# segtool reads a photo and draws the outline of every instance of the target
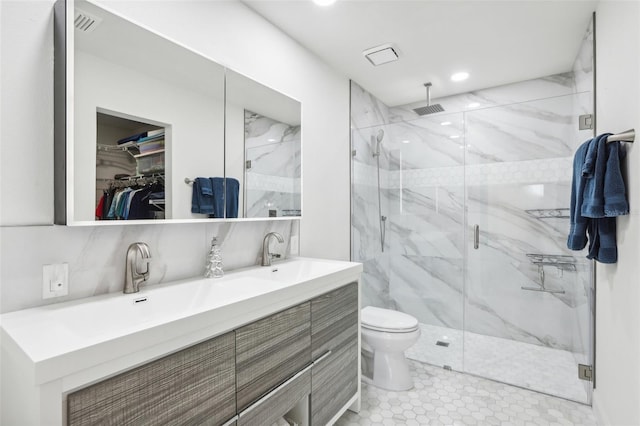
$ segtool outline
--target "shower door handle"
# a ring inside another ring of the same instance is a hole
[[[473,243],[474,249],[478,249],[479,247],[479,235],[480,233],[478,224],[474,225],[474,245]]]

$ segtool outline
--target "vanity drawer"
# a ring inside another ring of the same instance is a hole
[[[69,425],[92,425],[97,424],[132,425],[171,424],[221,424],[236,415],[235,392],[235,334],[231,332],[183,350],[72,393],[67,396],[67,420]]]
[[[334,351],[342,346],[358,339],[358,283],[351,283],[312,300],[311,309],[312,327],[311,331],[312,345],[312,359],[316,360],[330,349]]]
[[[356,393],[358,389],[358,358],[359,354],[357,340],[354,340],[335,351],[315,365],[312,370],[312,378],[313,390],[311,394],[311,426],[325,426],[336,414]]]
[[[358,358],[359,354],[358,343],[359,326],[358,321],[358,283],[352,283],[311,300],[312,331],[312,353],[314,364],[312,371],[312,391],[310,401],[311,426],[324,426],[343,408],[358,391]]]
[[[310,343],[310,303],[306,302],[258,321],[236,330],[236,363],[237,385],[237,404],[239,413],[262,396],[282,383],[304,368],[311,362]]]
[[[283,416],[304,398],[307,398],[311,391],[311,372],[309,367],[286,382],[250,406],[244,411],[240,413],[237,422],[237,426],[271,425]]]

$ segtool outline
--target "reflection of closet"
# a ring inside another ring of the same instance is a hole
[[[97,112],[96,187],[96,219],[129,219],[127,215],[106,216],[108,206],[104,209],[105,215],[101,217],[99,213],[101,205],[107,200],[112,201],[110,197],[104,197],[107,193],[111,194],[129,189],[134,190],[145,189],[145,192],[152,192],[153,196],[144,200],[144,215],[139,213],[131,219],[165,219],[165,127],[147,123],[141,120],[128,119],[104,113]]]

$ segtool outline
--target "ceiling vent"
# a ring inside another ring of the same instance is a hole
[[[89,33],[95,30],[95,28],[101,23],[102,19],[76,8],[75,12],[74,25],[76,29],[85,33]]]
[[[399,57],[397,49],[392,46],[392,44],[385,44],[379,46],[368,49],[362,52],[363,54],[372,65],[377,66],[398,60]]]

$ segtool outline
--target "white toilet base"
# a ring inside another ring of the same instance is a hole
[[[408,362],[403,352],[386,352],[378,350],[374,355],[374,367],[373,384],[378,387],[389,390],[396,391],[405,391],[413,388],[413,381],[410,372]]]
[[[364,326],[362,329],[362,343],[363,351],[370,351],[373,355],[373,374],[372,381],[374,386],[393,391],[405,391],[413,388],[413,381],[410,372],[408,362],[403,352],[410,347],[417,341],[420,334],[419,328],[411,332],[401,333],[403,332],[396,333],[382,332],[368,329]]]

